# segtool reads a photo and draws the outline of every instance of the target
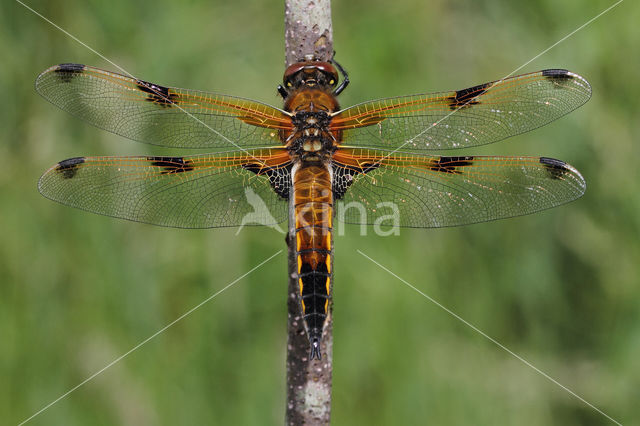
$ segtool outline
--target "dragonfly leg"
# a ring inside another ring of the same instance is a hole
[[[340,94],[348,85],[350,81],[349,80],[348,75],[345,69],[333,58],[329,61],[334,64],[335,64],[338,69],[342,75],[343,79],[340,85],[334,90],[333,95],[336,96]],[[333,56],[335,57],[335,50]]]

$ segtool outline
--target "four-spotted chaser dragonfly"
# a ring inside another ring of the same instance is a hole
[[[333,221],[336,201],[357,202],[365,208],[345,212],[344,222],[373,224],[384,213],[376,207],[379,202],[391,202],[399,209],[399,226],[424,228],[456,226],[533,213],[571,201],[585,193],[585,181],[576,169],[562,161],[546,157],[460,156],[428,155],[424,152],[472,147],[490,143],[543,126],[586,103],[592,91],[585,78],[564,69],[547,69],[454,91],[380,99],[341,109],[336,98],[350,81],[339,63],[318,61],[308,57],[288,67],[278,91],[285,101],[282,109],[251,100],[219,94],[168,87],[88,66],[70,63],[53,66],[38,76],[35,89],[50,102],[98,127],[137,141],[174,148],[210,148],[212,154],[181,156],[77,157],[58,162],[41,177],[38,190],[48,199],[99,214],[169,227],[204,228],[239,226],[246,214],[256,214],[245,196],[247,187],[268,206],[260,223],[273,226],[292,217],[301,308],[311,348],[310,358],[320,358],[320,343],[331,293],[333,270]]]

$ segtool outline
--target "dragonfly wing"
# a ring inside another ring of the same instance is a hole
[[[178,157],[81,157],[65,160],[50,168],[41,178],[38,186],[41,193],[46,197],[67,205],[103,215],[169,227],[188,228],[207,228],[257,224],[274,225],[287,219],[287,199],[291,180],[290,175],[291,166],[287,152],[279,149],[265,149],[248,152],[236,152]]]
[[[38,92],[53,104],[70,113],[77,116],[98,127],[137,141],[161,146],[185,148],[228,148],[276,146],[281,145],[278,130],[292,128],[290,116],[282,110],[251,100],[211,93],[163,86],[119,74],[80,64],[60,64],[47,69],[37,77],[35,85]]]
[[[583,77],[566,70],[552,69],[512,77],[456,91],[426,94],[383,99],[362,103],[336,113],[330,127],[337,133],[342,132],[342,143],[347,146],[357,146],[410,151],[421,150],[440,150],[462,148],[487,144],[538,128],[555,120],[584,104],[591,97],[591,87]]]
[[[452,157],[390,153],[374,150],[353,149],[339,151],[334,158],[334,191],[343,204],[338,206],[337,212],[338,219],[353,224],[374,224],[384,218],[389,220],[383,224],[392,224],[390,215],[398,214],[397,225],[405,227],[434,228],[469,224],[528,214],[560,205],[580,197],[586,189],[585,181],[576,169],[562,161],[543,157],[500,157],[478,156]]]

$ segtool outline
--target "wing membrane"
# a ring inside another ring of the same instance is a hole
[[[262,103],[240,98],[185,89],[166,87],[100,69],[78,64],[62,64],[48,68],[36,78],[36,90],[45,98],[58,107],[89,122],[98,127],[137,141],[162,146],[188,148],[260,147],[281,145],[278,134],[278,129],[291,129],[291,118],[283,111]]]
[[[373,224],[398,210],[400,226],[425,228],[456,226],[528,214],[563,204],[578,198],[584,193],[586,186],[584,179],[576,169],[561,161],[543,157],[498,157],[478,156],[450,157],[404,154],[362,149],[347,149],[336,152],[333,165],[335,180],[334,188],[343,189],[342,204],[338,209],[338,219],[355,224]]]
[[[591,96],[591,87],[584,78],[566,70],[552,69],[517,76],[472,87],[462,90],[383,99],[362,103],[338,112],[332,120],[331,129],[342,132],[344,145],[411,151],[416,150],[438,150],[462,148],[487,144],[540,127],[562,116],[584,104]]]
[[[291,182],[289,157],[285,150],[275,149],[262,149],[247,153],[237,152],[181,157],[81,157],[65,160],[52,167],[41,177],[38,187],[44,196],[60,203],[104,215],[169,227],[190,228],[202,228],[223,227],[250,224],[274,225],[288,219],[286,197]]]

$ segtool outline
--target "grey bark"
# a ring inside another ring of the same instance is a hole
[[[285,61],[287,66],[302,59],[307,55],[313,55],[316,60],[328,61],[333,55],[333,42],[330,0],[285,0]]]

